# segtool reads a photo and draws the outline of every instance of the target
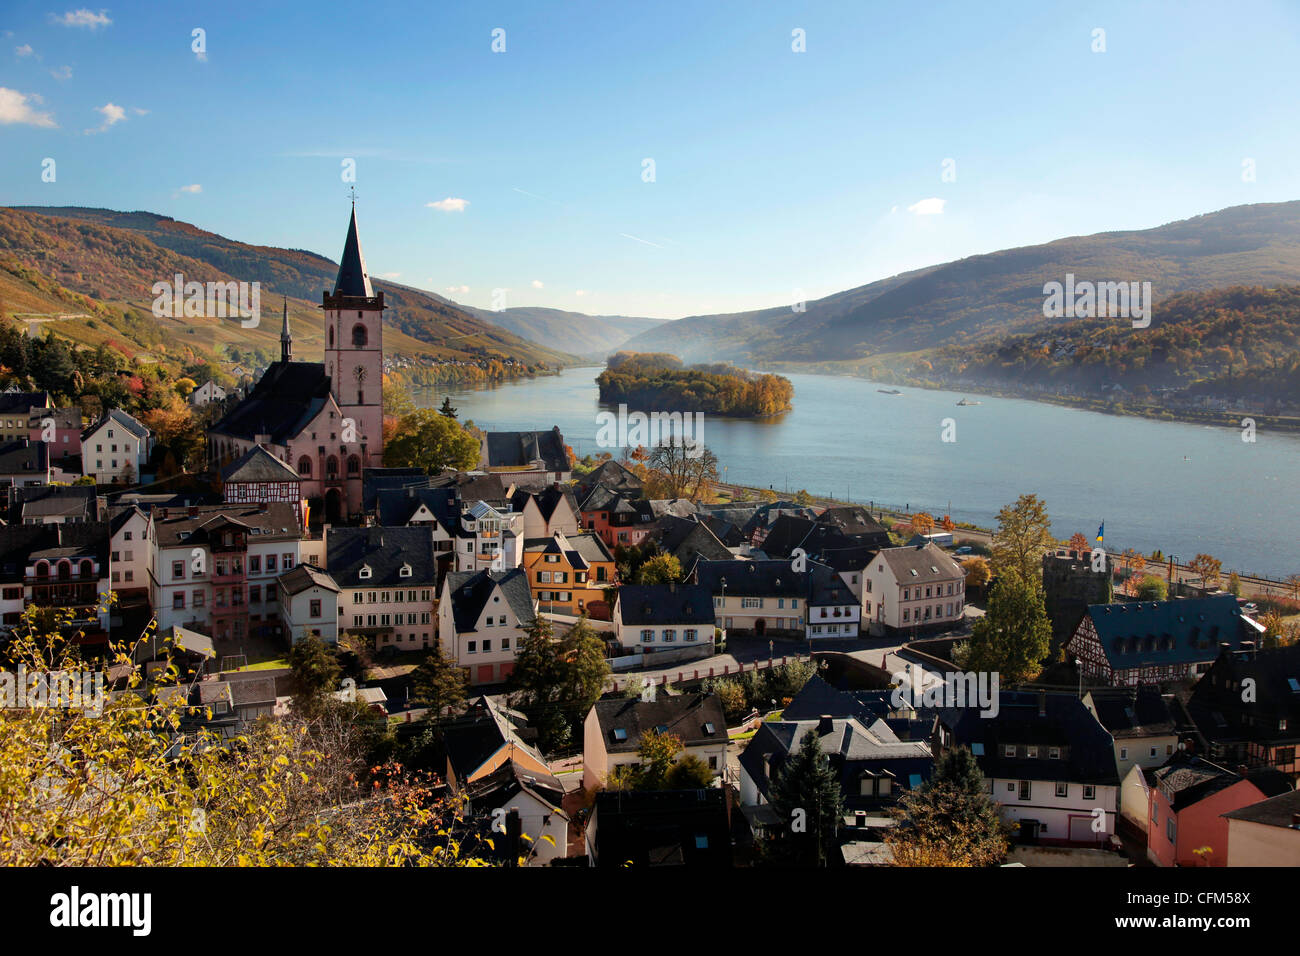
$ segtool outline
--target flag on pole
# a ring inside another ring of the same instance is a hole
[[[1099,526],[1099,528],[1096,537],[1096,542],[1102,542],[1104,537],[1104,520]]]

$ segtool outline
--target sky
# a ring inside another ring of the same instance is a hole
[[[1300,4],[1289,2],[842,2],[492,2],[130,3],[88,7],[7,0],[0,14],[0,203],[91,206],[162,213],[236,240],[341,255],[352,185],[369,271],[476,307],[529,306],[668,318],[790,305],[933,263],[1080,234],[1149,227],[1239,204],[1300,199],[1300,124],[1296,120]]]

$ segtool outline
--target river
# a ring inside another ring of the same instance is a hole
[[[1300,434],[1259,430],[1252,444],[1236,429],[1123,417],[1023,400],[900,387],[901,396],[880,393],[881,385],[857,378],[792,374],[794,410],[770,421],[705,417],[702,439],[718,456],[727,480],[793,492],[799,489],[858,502],[952,514],[953,519],[992,527],[998,509],[1029,491],[1044,498],[1058,538],[1082,531],[1091,541],[1103,520],[1108,551],[1132,547],[1147,555],[1156,547],[1184,562],[1200,551],[1210,553],[1230,569],[1277,577],[1300,570],[1300,498],[1294,491],[1300,468]],[[474,388],[444,386],[416,391],[417,404],[437,406],[449,394],[461,417],[489,430],[548,428],[556,424],[579,456],[597,453],[597,368],[573,368],[554,376]],[[948,442],[943,441],[944,419],[952,419]],[[983,404],[958,408],[964,396]]]

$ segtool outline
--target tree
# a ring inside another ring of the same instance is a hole
[[[588,713],[602,692],[610,670],[601,641],[584,616],[560,641],[554,638],[552,625],[548,619],[538,616],[528,624],[516,658],[516,666],[509,679],[513,705],[525,713],[531,725],[538,730],[539,746],[544,750],[565,747],[572,737],[574,723]]]
[[[608,788],[618,790],[663,790],[668,788],[667,779],[677,757],[685,749],[682,740],[676,735],[649,730],[642,733],[637,751],[639,763],[616,767],[609,777]]]
[[[1218,586],[1222,566],[1220,561],[1205,553],[1198,553],[1187,565],[1189,571],[1202,580],[1202,587],[1209,589]]]
[[[703,759],[694,754],[687,753],[677,760],[668,771],[665,778],[666,789],[675,790],[707,789],[714,781],[715,773]]]
[[[1227,589],[1233,596],[1241,597],[1243,593],[1243,588],[1241,580],[1239,576],[1236,572],[1232,572],[1229,577]]]
[[[963,561],[960,565],[965,573],[965,586],[968,591],[972,589],[980,590],[987,586],[992,579],[992,570],[988,559],[981,556],[974,556]]]
[[[927,535],[933,530],[935,523],[933,516],[926,512],[919,512],[911,516],[910,526],[913,532],[922,535]]]
[[[1075,551],[1081,555],[1091,551],[1091,546],[1086,536],[1080,532],[1075,532],[1070,538],[1068,543],[1070,550]]]
[[[442,404],[439,409],[439,414],[452,419],[456,419],[458,410],[451,405],[450,396],[445,396]]]
[[[1020,496],[1014,504],[1003,507],[998,514],[998,527],[993,536],[992,547],[992,565],[995,576],[1000,577],[1015,573],[1030,582],[1041,582],[1042,555],[1055,546],[1055,539],[1050,532],[1050,521],[1043,502],[1034,493]]]
[[[448,468],[467,470],[475,466],[479,458],[479,442],[454,420],[429,409],[418,409],[399,419],[393,438],[387,442],[384,452],[385,465],[400,467],[420,467],[430,474],[436,474]]]
[[[741,685],[734,680],[723,678],[709,681],[705,683],[705,692],[717,694],[723,709],[725,717],[729,724],[733,724],[749,714],[751,706]]]
[[[820,740],[815,730],[809,730],[800,742],[798,751],[785,759],[770,785],[770,804],[782,826],[778,838],[772,842],[768,851],[773,862],[804,867],[826,867],[839,860],[838,831],[844,812],[843,796],[837,775],[821,748]]]
[[[951,534],[955,530],[956,526],[950,515],[945,514],[940,521],[940,527],[946,532]]]
[[[897,866],[990,866],[1003,862],[1009,845],[1009,829],[984,788],[983,777],[975,759],[966,747],[955,747],[940,753],[930,780],[916,790],[905,793],[891,813],[899,820],[899,825],[885,837]]]
[[[1151,575],[1145,575],[1137,584],[1135,594],[1139,601],[1162,601],[1167,599],[1168,593],[1168,586],[1164,579]]]
[[[1292,598],[1300,598],[1300,573],[1290,574],[1285,580],[1291,589]]]
[[[430,714],[435,718],[447,710],[464,702],[467,682],[465,670],[451,663],[444,655],[440,641],[435,641],[428,655],[412,673],[413,701],[429,709]]]
[[[1018,684],[1036,677],[1050,649],[1051,627],[1045,608],[1042,588],[1013,571],[1005,577],[1000,577],[990,593],[986,614],[975,621],[972,628],[970,668],[976,671],[998,673],[1005,684]]]
[[[813,498],[805,489],[800,489],[794,494],[792,499],[794,503],[803,506],[810,506],[813,502]]]
[[[394,375],[383,375],[382,390],[383,415],[387,418],[400,419],[416,411],[416,406],[406,385]]]
[[[337,688],[341,667],[336,657],[319,636],[312,634],[293,644],[288,657],[294,684],[293,706],[295,711],[309,715],[318,711],[326,694]]]
[[[662,553],[654,556],[642,563],[636,573],[636,583],[640,585],[647,585],[666,584],[680,580],[682,572],[679,560],[672,554]]]
[[[1281,639],[1285,632],[1283,618],[1277,610],[1271,610],[1260,616],[1259,622],[1265,629],[1262,639],[1264,648],[1271,649],[1281,646]]]
[[[688,445],[678,439],[666,441],[650,450],[648,463],[651,470],[651,479],[649,483],[656,497],[673,498],[686,498],[694,502],[707,492],[710,484],[718,480],[718,460],[716,454],[697,440],[695,445]]]

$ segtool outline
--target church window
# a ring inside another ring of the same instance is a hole
[[[357,323],[352,330],[352,344],[354,348],[364,348],[367,344],[367,331],[363,324]]]
[[[299,460],[297,470],[302,477],[310,477],[312,472],[312,464],[311,459],[307,456],[302,456]]]

